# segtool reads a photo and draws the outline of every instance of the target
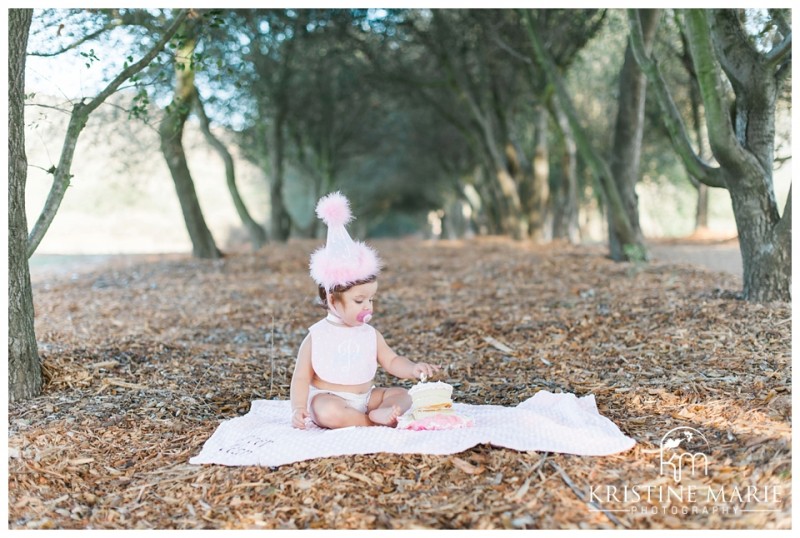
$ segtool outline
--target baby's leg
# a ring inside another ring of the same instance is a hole
[[[368,415],[370,420],[377,424],[391,426],[396,425],[398,419],[411,405],[411,399],[406,390],[398,387],[393,388],[381,389],[374,389],[368,408]]]
[[[314,422],[322,427],[334,429],[352,426],[369,426],[373,424],[367,416],[367,415],[353,408],[348,406],[344,399],[334,395],[322,393],[314,397],[311,402]]]

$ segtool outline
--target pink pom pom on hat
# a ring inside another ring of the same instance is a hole
[[[346,286],[378,274],[383,264],[374,249],[359,241],[353,241],[345,227],[353,218],[347,198],[338,191],[329,194],[320,199],[316,207],[316,214],[328,227],[326,245],[317,249],[310,257],[310,274],[317,284],[329,291],[338,285]]]

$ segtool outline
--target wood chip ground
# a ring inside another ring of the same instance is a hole
[[[36,328],[46,379],[43,396],[8,406],[8,508],[10,529],[288,529],[717,528],[732,529],[791,528],[791,304],[751,304],[737,298],[739,278],[686,265],[613,263],[601,247],[537,246],[488,238],[463,242],[374,241],[385,262],[374,323],[396,352],[443,366],[442,380],[454,385],[456,402],[512,406],[542,390],[596,395],[599,410],[638,442],[633,450],[606,458],[515,451],[482,445],[453,456],[379,454],[314,460],[275,468],[188,465],[222,420],[245,414],[255,399],[286,399],[296,351],[309,326],[322,316],[307,269],[308,257],[319,241],[294,241],[255,253],[235,252],[216,262],[175,255],[126,259],[92,271],[34,280]],[[780,498],[728,500],[716,510],[696,510],[702,503],[674,500],[633,503],[607,494],[608,487],[677,485],[658,471],[661,436],[679,425],[703,431],[710,445],[708,474],[682,479],[683,486],[772,489]],[[380,373],[378,383],[411,386]]]

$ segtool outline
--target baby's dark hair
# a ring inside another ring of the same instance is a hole
[[[377,280],[377,275],[373,275],[369,277],[346,285],[336,285],[330,292],[334,301],[341,301],[341,295],[353,287],[359,285],[374,282]],[[327,310],[328,306],[327,297],[328,293],[324,286],[319,285],[318,288],[320,302],[317,304]]]

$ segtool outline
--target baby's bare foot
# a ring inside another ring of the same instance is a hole
[[[399,416],[402,414],[400,407],[396,406],[379,408],[372,411],[368,414],[370,420],[375,423],[380,425],[391,426],[395,425]]]

